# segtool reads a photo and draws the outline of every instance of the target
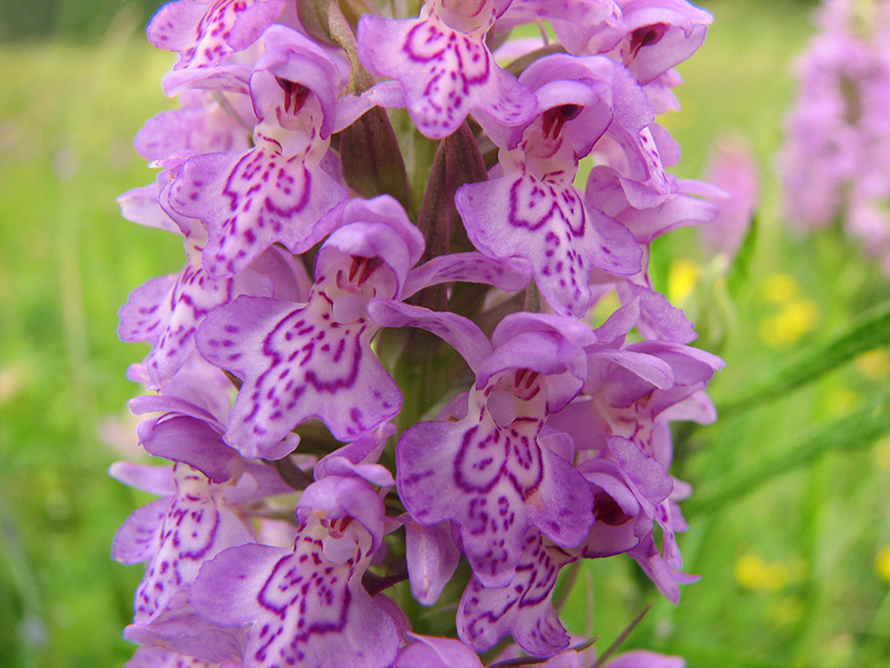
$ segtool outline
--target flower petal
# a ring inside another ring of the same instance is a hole
[[[242,297],[212,313],[198,332],[198,349],[210,362],[240,376],[244,381],[231,415],[226,440],[246,457],[281,458],[289,452],[281,441],[294,427],[309,417],[318,417],[326,423],[336,438],[347,442],[389,420],[399,412],[401,395],[395,383],[374,355],[369,344],[377,328],[364,317],[344,326],[330,318],[330,303],[322,296],[305,306],[267,299]]]
[[[358,29],[359,56],[367,68],[375,74],[396,78],[403,87],[410,117],[423,135],[437,140],[452,134],[474,108],[481,108],[505,125],[521,124],[533,113],[535,104],[534,95],[514,77],[498,67],[484,42],[486,28],[481,28],[467,34],[451,28],[434,13],[423,19],[400,21],[365,15],[361,18]],[[492,11],[494,3],[488,2],[486,11]]]
[[[461,599],[457,619],[458,633],[462,640],[478,651],[487,651],[508,633],[527,652],[535,656],[551,656],[569,646],[569,637],[552,606],[551,601],[559,570],[564,565],[574,560],[558,548],[547,548],[537,532],[531,531],[524,541],[521,559],[512,580],[502,587],[486,588],[476,576],[471,579]]]
[[[261,545],[250,545],[225,551],[205,566],[191,590],[191,600],[198,612],[213,622],[234,626],[248,625],[244,664],[253,668],[267,668],[287,664],[354,666],[358,668],[387,668],[394,658],[399,644],[399,635],[395,623],[374,601],[361,586],[361,577],[367,564],[350,559],[341,564],[334,564],[325,557],[321,540],[305,536],[298,537],[295,551]]]
[[[256,147],[242,154],[228,152],[196,156],[186,161],[170,189],[169,206],[182,215],[203,220],[207,226],[209,238],[203,253],[203,264],[208,274],[217,278],[232,276],[243,270],[268,247],[277,242],[284,244],[292,253],[302,253],[317,243],[337,226],[341,206],[348,197],[347,189],[330,177],[319,165],[327,146],[322,145],[286,158],[276,142],[259,139]]]

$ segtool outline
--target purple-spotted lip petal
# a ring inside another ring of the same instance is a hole
[[[164,331],[169,320],[172,310],[169,299],[178,280],[178,275],[173,274],[154,278],[130,293],[128,302],[119,309],[120,323],[118,329],[118,335],[123,342],[147,341],[154,344]]]
[[[279,143],[257,136],[258,145],[245,153],[229,152],[195,156],[185,162],[170,189],[168,200],[170,207],[182,215],[201,219],[207,224],[209,239],[202,253],[202,261],[207,274],[216,278],[225,278],[240,273],[267,248],[278,241],[294,253],[301,253],[313,246],[337,226],[348,194],[347,189],[328,175],[320,165],[326,146],[326,142],[312,141],[304,147],[304,152],[286,157]]]
[[[511,580],[518,561],[523,538],[529,528],[535,527],[559,544],[576,545],[584,538],[592,521],[592,499],[589,485],[569,463],[542,446],[537,437],[546,412],[544,402],[538,400],[539,386],[545,386],[552,378],[536,379],[536,387],[513,388],[518,392],[535,392],[531,397],[514,401],[512,408],[519,414],[513,421],[496,419],[491,390],[498,390],[500,380],[504,381],[500,391],[509,401],[511,376],[494,378],[495,384],[470,393],[469,412],[458,422],[421,422],[403,433],[396,450],[398,483],[401,498],[414,519],[426,525],[450,519],[459,527],[463,551],[479,579],[488,587],[502,587]],[[575,391],[580,388],[580,380],[573,378]]]
[[[148,340],[153,346],[145,362],[149,375],[151,387],[157,388],[174,376],[182,367],[194,349],[194,336],[200,323],[214,308],[230,302],[238,295],[272,296],[275,292],[273,282],[270,278],[250,268],[231,278],[216,279],[207,275],[200,262],[201,246],[192,239],[186,238],[187,260],[185,266],[170,286],[170,277],[155,279],[131,293],[129,301],[120,311],[121,320],[120,333],[125,340]],[[257,263],[258,269],[268,264],[273,268],[273,262]],[[262,255],[274,255],[274,251],[268,251]]]
[[[316,282],[305,305],[283,303],[275,300],[239,299],[211,313],[198,333],[198,348],[207,360],[246,379],[234,407],[226,439],[248,457],[272,448],[278,457],[285,454],[278,441],[308,417],[320,417],[339,440],[349,441],[393,418],[402,406],[398,387],[377,359],[370,343],[378,328],[367,317],[367,303],[376,296],[393,297],[415,257],[422,251],[421,239],[393,198],[378,198],[369,202],[354,202],[347,213],[360,219],[338,229],[319,251],[316,264]],[[390,217],[393,207],[399,212],[395,218]],[[379,219],[372,222],[360,222],[368,217]],[[254,346],[245,339],[263,342]]]
[[[475,541],[467,541],[471,528],[462,526],[469,523],[474,509],[487,502],[487,496],[499,479],[504,457],[497,452],[481,459],[495,465],[492,471],[480,471],[487,476],[483,484],[467,487],[460,470],[461,440],[476,437],[478,429],[464,429],[460,423],[427,422],[417,424],[404,432],[397,445],[397,481],[400,497],[415,520],[427,526],[451,519],[461,528],[462,550],[477,573],[484,567],[486,582],[501,584],[508,582],[519,557],[519,545],[509,526],[503,527],[497,522],[498,536],[507,533],[504,544],[486,550],[484,535],[478,535]],[[521,504],[513,512],[523,521],[526,514]],[[495,454],[500,456],[499,463],[494,461]],[[490,553],[490,558],[485,558],[486,551]]]
[[[136,592],[134,621],[138,624],[149,623],[163,613],[195,578],[203,563],[227,547],[255,542],[253,536],[238,516],[219,499],[219,488],[198,471],[182,463],[173,466],[173,475],[176,485],[176,492],[167,498],[166,510],[161,517],[150,512],[150,518],[157,526],[156,530],[149,526],[135,532],[133,528],[144,520],[144,508],[133,514],[118,534],[115,541],[122,542],[128,539],[139,541],[149,540],[153,546],[143,550],[150,559],[145,575]],[[124,546],[116,546],[119,552]]]
[[[246,628],[247,640],[244,655],[250,666],[269,668],[282,662],[304,661],[309,665],[340,665],[361,668],[387,668],[395,658],[400,642],[400,632],[383,599],[371,598],[361,585],[361,579],[369,563],[369,555],[357,553],[338,564],[327,559],[321,536],[301,529],[293,551],[261,545],[250,545],[226,550],[205,566],[191,590],[191,602],[199,613],[211,622]]]
[[[276,20],[286,0],[244,0],[191,1],[181,0],[162,6],[149,25],[147,31],[149,41],[158,48],[179,53],[180,57],[174,70],[209,68],[217,65],[230,54],[247,48],[258,39],[265,28]]]
[[[465,184],[458,189],[455,200],[471,242],[484,254],[499,259],[522,257],[530,263],[541,294],[555,312],[580,318],[587,312],[591,302],[590,273],[595,267],[616,275],[632,275],[640,272],[642,251],[630,231],[617,221],[595,209],[588,209],[568,176],[574,175],[577,165],[570,150],[562,150],[557,158],[549,159],[553,172],[544,176],[545,181],[533,174],[521,149],[516,149],[514,163],[503,177],[483,182]]]
[[[534,109],[534,97],[528,89],[496,65],[484,42],[485,27],[465,33],[448,26],[434,10],[419,18],[400,21],[365,15],[359,22],[358,31],[359,56],[363,64],[374,74],[397,79],[403,88],[409,114],[423,135],[436,139],[446,137],[455,131],[471,111],[480,108],[506,125],[518,125],[528,120]]]
[[[477,651],[487,651],[509,633],[520,647],[533,656],[548,657],[566,649],[571,642],[552,605],[552,596],[560,568],[575,559],[559,548],[547,546],[538,532],[529,531],[524,539],[519,565],[510,581],[499,587],[486,587],[476,576],[472,577],[461,599],[458,610],[457,620],[458,636]]]

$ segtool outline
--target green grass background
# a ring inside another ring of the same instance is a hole
[[[0,42],[3,72],[0,76],[0,667],[92,668],[123,665],[134,648],[120,638],[142,567],[124,567],[109,560],[110,542],[117,527],[145,498],[106,477],[108,464],[135,451],[125,403],[140,390],[124,378],[126,366],[144,355],[145,347],[118,342],[116,312],[131,290],[156,275],[181,269],[179,239],[121,220],[114,198],[125,190],[151,182],[153,174],[130,148],[133,135],[148,117],[175,104],[163,97],[159,83],[173,57],[150,49],[142,34],[143,8],[105,3],[101,12],[114,18],[86,40],[82,35]],[[606,647],[649,601],[655,604],[625,644],[683,654],[690,668],[767,667],[853,668],[890,666],[890,586],[873,567],[880,548],[890,544],[888,442],[855,416],[885,415],[886,378],[872,378],[847,362],[814,380],[745,410],[729,411],[712,427],[679,431],[677,474],[693,483],[702,501],[688,503],[691,531],[680,538],[688,570],[702,576],[701,582],[684,588],[680,607],[663,602],[626,559],[608,559],[585,565],[563,613],[573,633],[593,629]],[[835,230],[805,240],[789,235],[781,219],[774,162],[793,88],[790,63],[813,31],[808,5],[786,2],[722,2],[706,3],[717,17],[703,49],[680,69],[687,83],[677,90],[684,110],[664,120],[685,151],[677,175],[699,178],[713,140],[735,130],[752,140],[763,176],[763,200],[748,275],[730,291],[702,283],[688,305],[700,312],[703,345],[718,349],[728,363],[711,388],[719,408],[799,354],[831,340],[854,316],[890,297],[887,280]],[[794,276],[800,295],[818,305],[818,325],[791,346],[771,346],[759,336],[760,324],[780,308],[765,297],[764,286],[776,272]],[[682,230],[655,245],[654,275],[665,289],[672,262],[682,258],[697,261],[694,230]],[[817,455],[811,440],[839,420],[842,435]],[[736,576],[740,564],[762,563],[765,575],[759,585]]]

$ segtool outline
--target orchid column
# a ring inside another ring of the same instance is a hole
[[[124,563],[148,563],[127,637],[142,645],[128,666],[472,666],[524,654],[573,666],[587,665],[592,651],[573,645],[551,601],[559,570],[570,563],[627,553],[671,601],[679,601],[679,585],[697,579],[684,572],[675,534],[686,527],[678,506],[690,487],[671,477],[671,419],[710,421],[716,416],[704,390],[721,360],[692,346],[694,327],[648,280],[650,241],[675,227],[709,222],[718,207],[692,193],[719,193],[705,184],[678,181],[666,171],[681,153],[655,115],[679,108],[671,89],[681,81],[672,68],[700,46],[711,16],[681,0],[429,0],[414,18],[393,18],[394,6],[310,0],[181,0],[162,7],[147,30],[152,44],[180,55],[162,85],[182,106],[150,120],[136,138],[136,150],[160,170],[157,183],[120,197],[125,218],[183,236],[186,259],[182,273],[153,279],[133,293],[121,312],[121,338],[150,343],[148,358],[129,372],[151,392],[132,401],[133,412],[155,414],[138,428],[145,451],[171,461],[170,468],[118,463],[111,474],[162,498],[134,512],[115,537],[113,556]],[[612,666],[681,666],[681,660],[638,651],[614,659]],[[417,615],[418,605],[457,609],[446,622],[430,622]],[[513,27],[539,25],[539,37],[509,41]],[[431,139],[439,143],[431,165],[418,147]],[[406,178],[429,173],[425,187]]]

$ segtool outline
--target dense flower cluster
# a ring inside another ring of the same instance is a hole
[[[797,99],[787,124],[787,134],[781,157],[786,212],[791,222],[801,229],[820,228],[838,222],[850,235],[859,240],[867,253],[880,259],[886,273],[890,273],[890,218],[886,209],[890,196],[890,125],[886,111],[890,102],[890,4],[886,1],[825,0],[816,16],[820,30],[799,62]]]
[[[715,412],[703,390],[722,361],[689,345],[696,335],[685,315],[654,290],[646,272],[651,241],[676,227],[714,220],[718,206],[697,195],[718,192],[705,184],[679,181],[665,170],[679,160],[679,148],[654,117],[675,108],[676,65],[701,45],[711,15],[681,0],[426,0],[412,19],[362,13],[358,3],[278,0],[180,0],[162,7],[148,28],[150,42],[179,56],[162,84],[182,105],[150,120],[135,139],[138,152],[160,170],[157,182],[119,198],[125,218],[183,236],[186,260],[181,273],[153,279],[133,292],[120,314],[122,339],[150,343],[151,352],[129,375],[152,392],[131,401],[133,413],[151,415],[138,428],[140,444],[170,467],[117,464],[115,478],[161,497],[132,514],[114,539],[114,559],[147,565],[126,637],[142,645],[128,666],[482,667],[479,653],[501,649],[500,661],[526,653],[553,667],[590,665],[588,656],[571,642],[552,601],[559,569],[582,560],[627,553],[671,601],[679,601],[679,585],[696,579],[684,572],[675,534],[687,528],[677,505],[691,490],[671,475],[671,420],[712,421]],[[613,658],[612,668],[677,668],[683,660],[637,651]],[[409,616],[411,597],[423,605],[452,605],[457,613],[440,625]],[[507,41],[512,28],[541,25],[540,37]]]

